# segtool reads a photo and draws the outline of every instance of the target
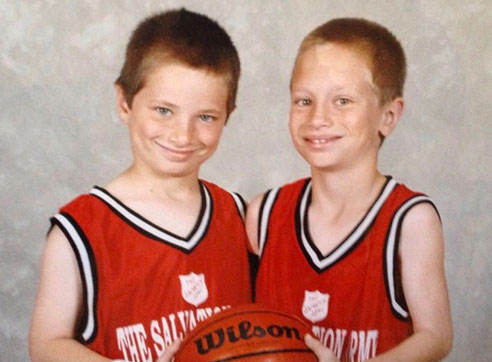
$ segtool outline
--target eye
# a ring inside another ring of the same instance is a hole
[[[337,105],[346,105],[352,102],[349,98],[342,97],[338,98],[335,102]]]
[[[169,108],[163,107],[156,107],[157,114],[158,113],[162,115],[167,115],[171,113],[171,110]]]
[[[295,104],[296,104],[300,106],[308,106],[312,104],[312,101],[310,99],[306,98],[302,98],[295,100]]]
[[[211,122],[216,119],[214,118],[216,117],[214,117],[210,115],[209,115],[204,114],[199,116],[199,119],[204,122]]]

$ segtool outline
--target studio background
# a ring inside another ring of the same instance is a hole
[[[441,211],[446,242],[446,264],[455,333],[453,351],[445,361],[492,361],[492,245],[489,234],[492,228],[492,105],[492,3],[488,0],[385,0],[239,0],[188,0],[184,1],[160,0],[0,0],[0,150],[0,360],[7,362],[29,361],[27,340],[30,318],[37,286],[39,262],[49,219],[61,205],[95,185],[104,185],[130,164],[131,158],[126,128],[118,119],[115,113],[113,83],[122,65],[125,45],[132,30],[141,19],[155,11],[183,6],[213,17],[230,33],[240,53],[242,69],[237,108],[227,125],[218,151],[202,170],[201,177],[243,194],[246,200],[267,189],[308,174],[309,170],[291,146],[287,125],[289,102],[289,77],[296,51],[301,40],[312,28],[333,17],[350,16],[364,17],[387,26],[401,41],[406,51],[409,66],[405,93],[406,109],[398,128],[386,141],[381,152],[381,170],[413,188],[428,193]]]

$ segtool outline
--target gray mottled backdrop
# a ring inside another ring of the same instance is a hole
[[[362,16],[385,24],[402,40],[408,56],[409,73],[406,91],[407,109],[398,129],[387,141],[382,150],[382,170],[414,188],[427,192],[436,202],[442,215],[447,247],[447,272],[455,331],[454,349],[447,361],[492,361],[492,265],[491,221],[492,187],[492,106],[492,3],[488,0],[359,0],[228,0],[159,1],[155,0],[0,0],[0,165],[0,361],[28,361],[27,334],[37,284],[39,259],[49,218],[61,204],[96,184],[103,185],[129,164],[130,158],[126,129],[116,118],[112,83],[119,71],[127,38],[139,20],[157,10],[181,6],[205,13],[216,19],[229,31],[239,50],[243,66],[237,110],[232,116],[217,154],[203,169],[201,175],[249,198],[265,189],[307,174],[307,168],[291,147],[287,127],[289,75],[296,50],[302,37],[315,26],[335,16]]]

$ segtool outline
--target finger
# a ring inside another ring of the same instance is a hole
[[[182,341],[183,340],[179,339],[173,343],[172,344],[168,346],[167,351],[173,356],[176,354],[179,349],[181,345]]]
[[[307,334],[304,336],[304,340],[307,346],[311,349],[319,349],[321,344],[318,339],[317,339],[313,337],[309,334]]]
[[[167,346],[165,352],[158,358],[156,362],[170,362],[172,361],[175,354],[176,354],[180,347],[182,340],[178,340],[174,342],[171,345]]]
[[[331,350],[326,347],[317,339],[308,334],[304,335],[304,340],[306,344],[315,354],[318,358],[319,362],[333,362],[338,360]]]

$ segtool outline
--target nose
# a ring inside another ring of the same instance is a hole
[[[193,138],[194,130],[192,119],[183,118],[177,119],[173,122],[169,135],[169,139],[174,145],[179,147],[183,147],[189,144]]]
[[[316,128],[327,127],[331,125],[332,121],[330,115],[329,108],[326,104],[320,103],[316,103],[312,108],[309,123],[311,127]]]

